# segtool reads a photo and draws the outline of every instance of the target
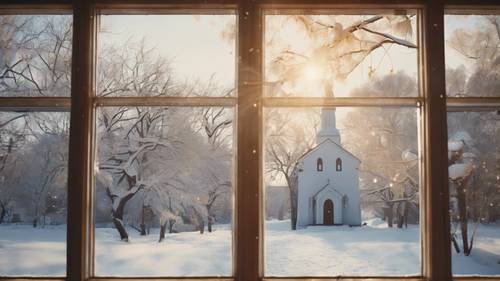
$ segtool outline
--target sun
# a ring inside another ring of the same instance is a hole
[[[312,81],[316,81],[322,79],[323,74],[321,70],[321,68],[316,65],[313,65],[309,64],[304,67],[303,73],[306,79]]]

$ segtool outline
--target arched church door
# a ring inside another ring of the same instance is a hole
[[[328,199],[324,202],[323,215],[323,224],[326,225],[333,225],[334,223],[334,215],[333,202],[329,199]]]

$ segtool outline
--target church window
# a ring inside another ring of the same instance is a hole
[[[342,160],[339,158],[337,158],[336,163],[336,171],[342,171]]]
[[[318,158],[317,161],[317,171],[321,171],[319,172],[323,171],[323,162],[322,158]]]

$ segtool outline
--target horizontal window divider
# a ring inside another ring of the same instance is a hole
[[[69,111],[71,106],[71,97],[0,97],[0,110],[3,111]]]
[[[498,4],[498,0],[477,0],[473,2],[466,0],[445,0],[445,13],[448,14],[450,13],[450,10],[458,9],[462,11],[466,10],[471,13],[478,14],[485,14],[485,11],[491,8],[498,10],[499,9]],[[459,11],[454,11],[457,12]]]
[[[346,107],[375,107],[379,106],[386,107],[419,107],[422,103],[423,99],[418,97],[410,98],[385,98],[370,98],[348,97],[336,98],[308,97],[289,97],[285,98],[277,97],[269,97],[267,98],[263,98],[263,105],[266,107],[317,107],[325,106]]]
[[[192,281],[234,281],[234,277],[200,277],[195,277],[95,277],[89,278],[85,281]]]
[[[32,280],[41,281],[66,281],[66,277],[34,277],[30,276],[16,277],[12,277],[0,276],[0,280],[5,281],[34,281]]]
[[[236,6],[230,4],[221,6],[213,7],[207,4],[200,4],[199,8],[188,5],[151,5],[144,9],[144,5],[132,5],[128,6],[114,5],[100,5],[95,8],[99,10],[99,15],[234,15],[235,13]]]
[[[184,106],[188,107],[197,106],[214,106],[229,107],[237,105],[237,97],[94,97],[94,106]]]
[[[72,13],[72,8],[73,0],[49,0],[45,1],[35,0],[2,0],[0,4],[0,13],[3,14],[27,15],[30,14],[68,14]]]
[[[342,1],[335,1],[335,3],[328,1],[315,0],[301,3],[300,1],[288,0],[280,0],[276,1],[264,0],[257,0],[261,8],[267,9],[263,12],[267,15],[294,14],[299,14],[304,13],[310,15],[310,14],[325,15],[337,15],[384,14],[397,14],[402,10],[412,10],[421,9],[424,5],[425,1],[388,1],[364,1],[368,3],[363,5],[363,9],[359,9],[359,2],[346,0]]]
[[[494,110],[500,110],[500,97],[459,97],[461,98],[455,97],[447,97],[447,105],[448,111],[461,111],[474,110],[472,111],[483,110],[487,111]]]
[[[458,281],[476,281],[481,280],[485,281],[492,280],[496,280],[496,281],[500,280],[500,276],[496,275],[492,276],[483,276],[480,275],[476,276],[455,276],[454,275],[453,280]]]
[[[397,276],[391,277],[365,277],[357,276],[355,277],[266,277],[261,280],[266,281],[331,281],[388,281],[402,280],[407,281],[425,281],[428,280],[424,277],[409,277],[401,276],[395,277]]]
[[[169,1],[161,0],[126,0],[122,1],[118,0],[92,0],[94,8],[106,10],[105,14],[115,13],[122,14],[135,14],[139,12],[143,14],[154,14],[167,12],[171,11],[178,14],[181,12],[192,14],[206,13],[212,10],[216,12],[224,11],[224,9],[236,9],[238,0],[217,0],[213,1],[199,0],[167,0]],[[158,9],[160,11],[154,11]]]

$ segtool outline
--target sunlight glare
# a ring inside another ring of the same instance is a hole
[[[307,65],[304,69],[304,74],[307,79],[312,81],[321,79],[322,78],[321,71],[319,67],[314,65]]]

